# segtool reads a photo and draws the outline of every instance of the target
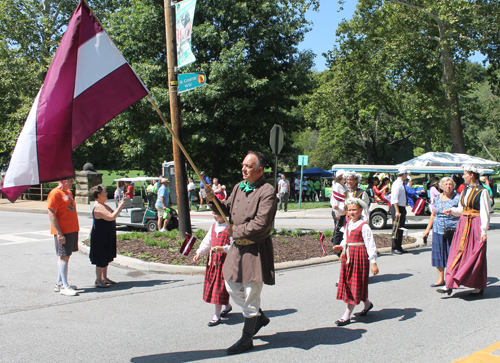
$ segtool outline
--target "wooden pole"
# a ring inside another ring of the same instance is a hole
[[[175,15],[174,6],[170,0],[164,0],[165,23],[166,35],[166,43],[168,74],[170,110],[172,127],[171,132],[179,142],[172,141],[174,163],[175,181],[179,219],[179,231],[182,237],[187,233],[191,233],[191,225],[187,189],[187,175],[185,165],[185,160],[180,148],[182,136],[181,103],[180,98],[177,92],[178,88],[178,83],[176,71],[177,61],[176,33],[175,26]]]

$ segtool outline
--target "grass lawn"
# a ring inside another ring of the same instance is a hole
[[[139,170],[121,171],[113,171],[111,172],[107,170],[97,170],[97,172],[99,172],[103,174],[102,178],[103,180],[103,184],[107,186],[116,185],[116,184],[113,179],[116,179],[124,177],[133,177],[146,176],[143,172]]]
[[[311,209],[324,208],[331,208],[330,203],[328,202],[301,202],[301,210]],[[288,210],[295,210],[299,209],[299,203],[291,202],[289,200],[288,206]],[[278,201],[278,207],[279,205],[279,199]]]

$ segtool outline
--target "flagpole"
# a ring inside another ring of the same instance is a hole
[[[172,129],[168,122],[166,120],[161,111],[155,103],[153,97],[149,94],[148,100],[159,115],[161,119],[162,119],[168,130],[171,134],[178,146],[182,151],[188,161],[198,177],[199,177],[206,189],[208,187],[200,173],[192,160],[179,139]],[[230,225],[228,220],[219,203],[214,202],[214,204],[227,224]]]

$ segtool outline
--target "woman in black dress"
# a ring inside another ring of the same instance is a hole
[[[107,194],[106,187],[101,184],[90,189],[90,192],[95,201],[95,205],[92,211],[93,217],[93,223],[91,233],[90,243],[91,243],[89,256],[92,264],[96,265],[96,276],[95,287],[106,288],[111,284],[117,283],[107,278],[107,273],[108,265],[116,256],[116,223],[115,221],[125,204],[125,200],[120,201],[115,211],[105,203],[107,199]]]

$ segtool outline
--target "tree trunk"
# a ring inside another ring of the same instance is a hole
[[[466,153],[466,149],[463,134],[463,128],[461,122],[461,118],[459,106],[458,97],[456,90],[456,84],[454,70],[453,56],[448,39],[446,37],[447,25],[443,22],[438,22],[438,23],[441,40],[444,41],[441,50],[441,61],[443,68],[443,73],[442,82],[444,89],[447,108],[447,117],[450,127],[450,132],[452,143],[453,152],[458,153]]]

